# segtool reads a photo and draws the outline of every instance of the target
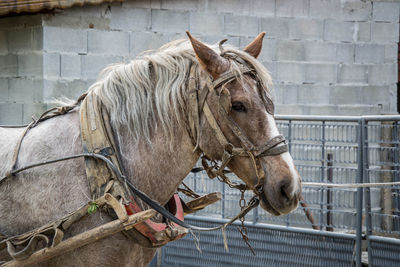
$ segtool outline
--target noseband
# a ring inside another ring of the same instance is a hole
[[[261,163],[260,158],[267,156],[273,156],[281,154],[288,151],[288,146],[283,135],[278,135],[272,138],[262,145],[256,145],[252,143],[237,123],[230,117],[229,112],[223,106],[224,97],[223,88],[219,94],[217,89],[233,81],[238,78],[238,74],[231,71],[226,72],[218,78],[214,80],[208,78],[204,87],[199,90],[196,65],[191,67],[189,82],[189,107],[190,105],[189,120],[190,132],[192,137],[195,141],[195,150],[198,149],[200,132],[199,111],[202,111],[216,138],[224,149],[220,167],[216,163],[212,166],[208,165],[207,160],[211,160],[205,155],[202,156],[202,165],[211,179],[217,177],[222,181],[226,183],[231,187],[241,190],[246,190],[250,189],[247,185],[234,183],[227,178],[225,168],[234,157],[249,157],[251,160],[257,175],[258,182],[253,189],[254,193],[263,199],[263,187],[265,174]],[[243,62],[238,62],[240,67],[240,75],[249,74],[257,80],[258,92],[262,99],[267,112],[273,116],[274,107],[270,96],[267,95],[255,70],[246,66]],[[236,146],[229,141],[219,125],[227,125],[234,137],[239,140],[241,146]],[[211,104],[211,100],[218,105]]]

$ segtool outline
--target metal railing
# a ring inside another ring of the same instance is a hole
[[[290,260],[286,257],[296,257],[299,265],[309,263],[301,261],[303,255],[318,256],[328,263],[336,260],[344,266],[352,265],[361,266],[362,250],[362,240],[366,238],[368,245],[368,260],[371,266],[388,266],[400,262],[400,241],[396,238],[400,236],[400,185],[382,188],[355,188],[303,187],[303,195],[321,231],[310,230],[311,224],[306,218],[301,207],[286,216],[275,217],[260,209],[256,209],[246,217],[246,221],[252,225],[252,232],[256,236],[261,235],[273,245],[275,250],[262,249],[263,245],[258,242],[256,248],[279,256],[268,256],[264,260],[272,261],[277,266],[290,266]],[[304,182],[319,182],[339,184],[346,183],[389,182],[400,181],[400,116],[289,116],[275,115],[280,132],[288,139],[290,152],[301,175]],[[221,201],[188,218],[192,223],[221,223],[226,219],[235,216],[240,210],[238,203],[241,194],[217,181],[211,180],[204,173],[188,175],[185,182],[200,193],[221,192],[223,197]],[[170,244],[163,249],[163,260],[170,263],[175,259],[179,266],[178,256],[172,257],[171,251],[187,241],[179,241]],[[281,256],[287,249],[279,242],[299,244],[294,255]],[[211,235],[215,246],[221,245],[222,239],[219,232]],[[269,236],[268,231],[287,233],[281,239]],[[311,251],[303,249],[312,238],[315,245]],[[192,251],[191,257],[207,258],[204,253],[194,256]],[[332,248],[328,251],[324,243],[327,239]],[[339,253],[334,253],[336,247],[345,247],[345,253],[342,248]],[[217,256],[225,257],[224,252],[215,252]],[[246,245],[242,242],[242,246],[236,246],[246,250]],[[281,248],[282,253],[278,253],[275,248]],[[219,266],[230,265],[227,261]],[[196,266],[207,266],[205,262]],[[317,258],[315,262],[317,266],[320,262]],[[192,240],[188,236],[183,240]],[[343,255],[345,260],[339,261]],[[250,234],[250,240],[255,237]],[[227,259],[233,257],[230,253]]]

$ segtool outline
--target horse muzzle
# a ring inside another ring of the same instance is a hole
[[[259,195],[261,207],[274,215],[282,215],[287,214],[297,208],[301,192],[301,180],[299,175],[294,166],[292,161],[286,162],[285,157],[277,156],[268,158],[263,162],[265,167],[264,170],[265,174],[263,187]],[[289,156],[291,161],[290,154]]]

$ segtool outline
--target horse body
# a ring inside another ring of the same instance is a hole
[[[186,106],[183,85],[188,75],[184,74],[177,77],[168,77],[171,81],[164,83],[179,88],[177,100],[170,94],[163,95],[164,100],[174,99],[172,105],[167,105],[173,115],[164,113],[166,109],[158,103],[157,92],[150,94],[157,99],[141,99],[145,93],[121,97],[110,98],[111,91],[102,91],[110,81],[105,79],[90,89],[102,99],[111,115],[111,124],[122,159],[123,170],[130,181],[158,203],[165,204],[173,194],[178,186],[198,160],[200,151],[193,152],[195,145],[186,125],[187,109],[179,107]],[[0,232],[8,236],[20,234],[60,218],[91,201],[83,157],[27,170],[4,182],[0,187]],[[82,145],[80,133],[79,107],[66,114],[44,121],[29,131],[22,141],[16,168],[42,161],[82,153]],[[154,256],[155,250],[141,247],[123,234],[119,233],[63,255],[40,265],[59,266],[146,266]],[[267,191],[285,200],[270,200],[262,206],[275,214],[287,213],[297,205],[297,195],[300,189],[299,180],[289,154],[285,152],[282,156],[267,157],[265,170],[269,176],[265,185],[271,186],[273,191]],[[18,141],[23,129],[0,128],[0,178],[11,168],[14,147]],[[221,153],[213,135],[203,117],[201,125],[200,149],[212,159],[218,160]],[[103,212],[97,212],[76,223],[65,233],[67,237],[79,233],[110,221],[111,217]],[[133,121],[133,124],[118,123],[123,115],[113,111],[111,106],[129,112],[129,104],[133,110],[139,108],[133,105],[139,101],[144,102],[143,108],[158,110],[144,115],[142,119],[150,121],[146,127],[142,126],[148,122]],[[252,188],[257,183],[250,161],[234,159],[229,167]],[[264,140],[265,120],[270,121],[272,117],[263,111],[259,113],[266,118],[256,122],[250,132],[262,131],[250,137],[256,142]],[[272,176],[283,170],[284,181],[275,181]],[[277,133],[275,123],[271,122],[274,129],[267,132],[265,138],[270,138]],[[126,65],[121,65],[122,71],[117,78],[131,79],[126,75]],[[128,66],[138,75],[151,70],[135,70],[136,66],[144,62],[140,62],[134,66]],[[160,70],[153,61],[152,75],[161,75]],[[192,52],[186,61],[186,65],[194,63],[195,59]],[[251,93],[252,82],[248,82],[243,92]],[[240,95],[231,90],[232,98],[244,98]],[[172,117],[180,119],[178,123],[169,123]],[[145,130],[131,132],[134,127]],[[199,77],[204,77],[206,71],[202,70]],[[200,88],[205,83],[200,79]],[[105,75],[112,75],[113,69]],[[131,86],[136,87],[136,79]],[[4,260],[4,255],[0,255],[0,260]],[[243,86],[238,83],[233,86]],[[237,120],[241,120],[241,113]],[[159,86],[156,81],[155,88]],[[183,69],[188,71],[187,66]]]

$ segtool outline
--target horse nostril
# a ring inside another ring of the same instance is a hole
[[[281,196],[283,196],[286,201],[290,201],[292,198],[292,188],[291,184],[287,181],[282,181],[280,184],[280,190]]]

